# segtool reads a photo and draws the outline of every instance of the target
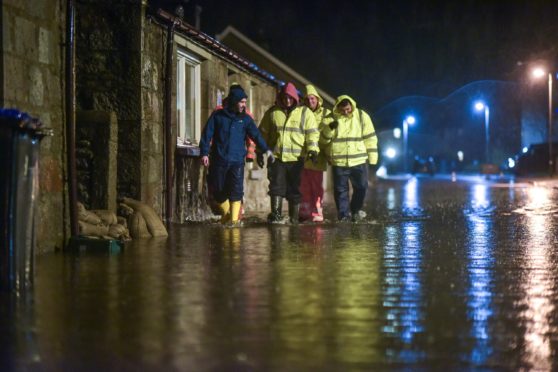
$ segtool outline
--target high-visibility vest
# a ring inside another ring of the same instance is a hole
[[[272,106],[264,115],[260,124],[259,129],[266,142],[273,152],[276,158],[284,162],[296,161],[305,156],[310,151],[314,151],[319,152],[318,144],[320,135],[315,118],[312,112],[305,106],[295,108],[288,114],[277,106]]]
[[[357,109],[350,117],[344,116],[337,117],[338,127],[334,130],[325,127],[321,138],[322,144],[327,144],[326,149],[326,154],[330,162],[334,166],[340,166],[349,167],[366,163],[372,164],[376,164],[378,159],[377,138],[373,124],[369,116],[363,110]],[[334,120],[332,114],[328,118],[324,119],[324,125],[327,125]]]

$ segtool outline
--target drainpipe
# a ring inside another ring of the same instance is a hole
[[[176,144],[176,139],[173,140],[172,131],[172,89],[173,55],[174,29],[178,21],[174,20],[168,25],[167,34],[166,56],[165,75],[165,125],[165,206],[165,217],[167,228],[170,228],[173,214],[172,208],[173,170],[173,154]]]
[[[66,79],[65,92],[66,122],[66,138],[68,186],[71,235],[76,237],[79,233],[77,211],[77,189],[76,166],[76,154],[75,147],[76,142],[75,113],[76,113],[75,104],[75,8],[73,0],[67,0],[66,26],[66,30],[65,81]]]

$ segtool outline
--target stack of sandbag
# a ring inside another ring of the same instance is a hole
[[[117,216],[114,212],[107,210],[86,210],[82,203],[78,203],[77,205],[79,232],[80,230],[80,235],[90,237],[97,237],[109,239],[118,239],[124,241],[131,240],[130,234],[127,225],[126,219]]]
[[[137,200],[124,197],[121,202],[120,205],[119,213],[128,217],[127,218],[129,231],[132,238],[166,237],[168,234],[166,228],[157,214],[150,206]]]

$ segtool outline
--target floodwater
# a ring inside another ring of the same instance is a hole
[[[414,178],[407,180],[378,181],[371,190],[367,202],[368,222],[360,224],[325,223],[321,225],[272,226],[252,220],[241,228],[227,229],[215,224],[193,224],[176,227],[168,239],[135,241],[116,254],[49,254],[38,257],[35,290],[18,298],[3,295],[0,313],[3,370],[87,370],[268,371],[425,369],[464,370],[558,370],[558,203],[558,189],[527,184],[499,183],[478,178],[459,182]],[[329,207],[326,217],[336,215]]]

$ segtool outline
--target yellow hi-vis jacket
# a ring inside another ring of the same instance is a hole
[[[320,144],[325,147],[326,154],[330,163],[334,166],[350,167],[366,163],[372,164],[376,164],[378,160],[377,138],[373,124],[369,115],[362,110],[357,108],[356,103],[352,98],[346,95],[341,95],[336,101],[333,112],[322,120],[324,127],[321,133]],[[348,99],[352,105],[352,112],[348,115],[344,115],[338,111],[337,106],[344,99]],[[338,127],[333,130],[328,125],[334,121],[338,121]]]
[[[318,144],[320,135],[315,118],[311,110],[304,106],[296,107],[288,114],[282,109],[276,105],[266,111],[260,123],[259,129],[265,141],[273,152],[276,158],[284,162],[289,162],[296,161],[300,158],[306,156],[308,151],[314,151],[319,152]]]
[[[328,109],[323,107],[323,99],[319,94],[314,86],[309,84],[310,85],[306,85],[306,97],[309,95],[313,95],[317,98],[319,103],[317,109],[313,113],[317,123],[319,131],[322,132],[324,126],[322,122],[323,118],[332,112]],[[318,171],[327,171],[327,158],[323,150],[322,146],[320,146],[320,150],[317,161],[315,164],[310,160],[306,160],[304,167],[307,169]]]

